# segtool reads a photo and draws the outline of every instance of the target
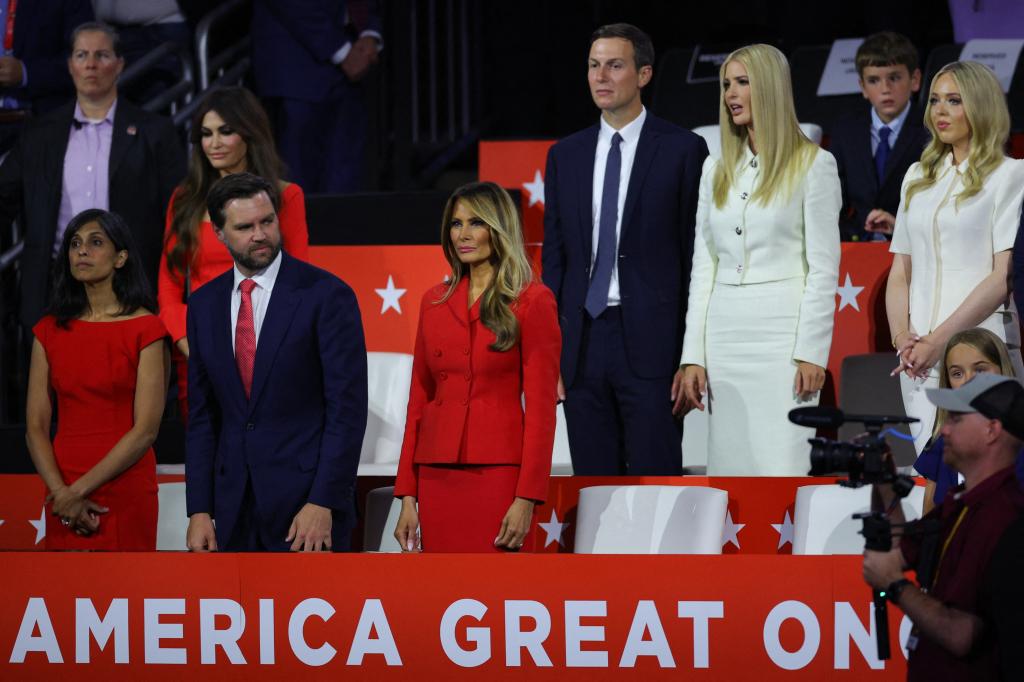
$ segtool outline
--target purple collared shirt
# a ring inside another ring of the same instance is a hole
[[[86,118],[78,104],[76,104],[64,159],[61,199],[55,235],[54,254],[59,252],[66,227],[72,218],[83,210],[94,208],[107,210],[109,206],[108,186],[109,182],[109,161],[116,104],[116,99],[104,118],[97,121]]]

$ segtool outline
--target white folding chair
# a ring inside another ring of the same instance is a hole
[[[856,513],[871,511],[871,487],[848,488],[833,484],[800,486],[797,490],[793,523],[793,554],[807,555],[862,554],[864,547],[864,537],[858,533],[862,527],[861,521],[851,518]],[[902,507],[905,518],[909,520],[920,518],[924,500],[924,487],[916,485],[910,495],[902,500]]]
[[[186,551],[186,533],[189,521],[186,511],[185,482],[171,482],[158,484],[158,502],[157,551]]]
[[[724,490],[699,486],[623,485],[586,487],[580,490],[577,512],[577,524],[574,552],[589,554],[721,554],[722,533],[727,511],[728,496]]]
[[[360,456],[359,475],[395,475],[402,445],[412,369],[412,355],[400,353],[369,352],[367,356],[368,380],[368,419]]]
[[[401,501],[393,497],[394,489],[393,485],[374,489],[369,492],[366,499],[363,546],[364,551],[383,552],[400,552],[401,548],[393,535],[401,509]]]

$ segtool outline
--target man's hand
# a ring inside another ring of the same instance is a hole
[[[901,552],[898,548],[885,552],[865,550],[862,570],[864,579],[872,588],[880,590],[886,589],[892,583],[902,578],[904,574],[903,565],[903,557]]]
[[[4,56],[0,58],[0,86],[7,87],[16,87],[21,86],[24,75],[23,63],[19,59],[9,56]]]
[[[559,374],[558,382],[556,387],[557,403],[565,402],[566,398],[566,393],[562,376]]]
[[[292,542],[291,551],[320,552],[322,547],[330,552],[332,545],[331,534],[332,522],[331,509],[311,503],[306,503],[294,517],[285,541]]]
[[[186,535],[186,545],[188,550],[194,552],[216,552],[218,548],[212,519],[208,513],[196,513],[190,517]]]
[[[378,60],[378,44],[376,39],[370,36],[365,36],[358,39],[354,44],[346,57],[339,66],[350,81],[357,82],[363,78],[369,70]]]
[[[895,217],[890,213],[882,209],[873,209],[868,215],[865,222],[864,229],[869,232],[889,235],[893,234],[895,222]]]

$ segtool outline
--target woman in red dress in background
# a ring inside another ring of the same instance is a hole
[[[442,223],[442,246],[452,269],[449,282],[427,291],[421,304],[404,441],[394,493],[403,502],[395,536],[404,551],[479,552],[521,549],[532,525],[533,508],[546,498],[554,437],[561,342],[556,303],[552,292],[536,280],[525,250],[518,212],[508,193],[493,183],[471,183],[456,190],[447,202]]]
[[[47,528],[45,549],[151,551],[156,549],[158,503],[154,452],[151,447],[159,430],[169,373],[169,356],[164,325],[154,313],[153,296],[126,225],[117,215],[98,209],[81,212],[68,225],[55,266],[53,293],[48,314],[35,326],[27,402],[27,443],[33,462],[48,488],[47,508],[62,521]],[[57,404],[57,434],[51,444],[50,436],[54,396]]]
[[[158,280],[158,299],[161,317],[176,348],[174,358],[177,377],[179,407],[183,419],[187,419],[187,371],[188,343],[186,337],[187,299],[191,292],[233,267],[232,257],[224,245],[217,239],[206,211],[206,195],[215,181],[228,174],[248,172],[261,176],[280,191],[279,221],[284,251],[303,260],[308,260],[308,236],[303,191],[297,184],[282,181],[283,165],[276,151],[269,121],[265,112],[253,94],[240,86],[213,90],[203,101],[192,120],[190,135],[192,149],[186,178],[176,190],[168,207],[164,249]]]

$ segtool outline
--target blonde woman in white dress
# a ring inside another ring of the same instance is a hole
[[[942,68],[933,79],[924,120],[933,137],[918,163],[910,167],[905,177],[890,250],[894,255],[886,292],[886,307],[893,345],[897,350],[904,405],[908,414],[922,421],[912,426],[917,452],[921,452],[933,430],[936,409],[926,400],[924,388],[938,386],[941,355],[951,335],[979,325],[995,333],[1008,347],[1017,376],[1024,376],[1021,360],[1018,318],[1008,285],[1013,244],[1019,224],[1024,186],[1024,163],[1007,157],[1004,152],[1010,129],[1009,111],[999,82],[988,68],[976,62],[954,62]]]
[[[768,45],[751,45],[731,53],[721,68],[721,159],[707,159],[701,180],[682,365],[672,389],[677,410],[709,410],[708,475],[804,476],[808,469],[809,439],[814,431],[788,423],[787,414],[794,407],[816,404],[824,381],[832,333],[840,252],[838,220],[842,197],[835,159],[801,134],[795,113],[788,63],[782,53]]]

